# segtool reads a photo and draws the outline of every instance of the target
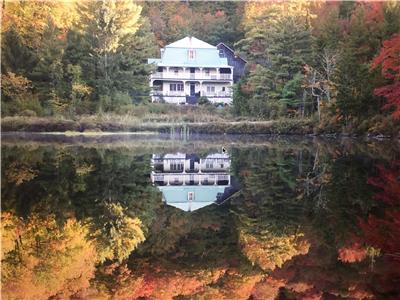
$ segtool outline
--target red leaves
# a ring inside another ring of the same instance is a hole
[[[366,250],[358,243],[353,243],[352,245],[345,247],[340,248],[339,251],[339,260],[343,262],[347,262],[351,263],[355,262],[359,262],[365,259],[366,257]]]
[[[382,191],[374,194],[375,199],[384,201],[386,204],[394,206],[400,206],[400,184],[398,178],[400,175],[400,162],[393,162],[391,168],[387,169],[382,166],[378,166],[379,173],[379,177],[373,177],[368,179],[368,184],[372,185],[378,188],[382,189]]]
[[[394,81],[392,82],[394,83],[375,89],[375,95],[380,96],[386,98],[387,102],[383,107],[385,109],[389,109],[393,108],[394,112],[392,114],[393,118],[400,118],[400,34],[394,34],[392,38],[383,42],[383,46],[379,54],[372,60],[371,68],[374,69],[381,65],[381,73],[384,78]]]
[[[395,80],[400,80],[400,34],[394,34],[391,39],[387,40],[383,42],[383,46],[379,54],[373,59],[372,64],[372,68],[377,68],[375,67],[381,66],[381,73],[384,78]]]
[[[400,261],[400,187],[400,182],[398,179],[400,175],[400,162],[393,162],[390,168],[379,167],[380,173],[378,177],[371,178],[367,181],[370,184],[381,189],[381,191],[375,194],[375,199],[382,201],[389,206],[385,210],[384,218],[370,215],[367,221],[360,221],[360,227],[363,231],[366,243],[382,250],[384,255],[387,255],[395,260]]]
[[[377,87],[374,91],[375,95],[384,97],[387,100],[385,106],[384,104],[383,109],[389,109],[393,108],[395,110],[392,114],[393,118],[400,118],[400,82],[396,82],[396,83],[378,88]]]

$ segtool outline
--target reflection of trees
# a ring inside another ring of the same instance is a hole
[[[131,252],[137,247],[137,245],[145,240],[140,219],[129,217],[125,209],[119,203],[105,202],[101,204],[103,209],[99,212],[99,216],[95,219],[95,223],[90,222],[93,231],[90,236],[96,240],[97,251],[100,261],[107,259],[111,260],[116,259],[120,261],[128,257]]]
[[[297,182],[300,171],[307,167],[302,165],[299,169],[298,156],[294,152],[282,149],[278,150],[270,149],[251,153],[248,157],[251,157],[250,164],[241,168],[237,169],[242,178],[243,188],[240,196],[233,201],[232,211],[236,214],[239,234],[239,242],[243,253],[251,262],[255,263],[265,270],[273,269],[296,255],[307,253],[309,244],[302,239],[303,233],[300,231],[305,205],[300,196],[302,192]]]
[[[397,255],[398,197],[397,165],[375,169],[377,150],[373,156],[348,145],[329,145],[321,143],[314,147],[282,144],[266,148],[232,149],[232,162],[235,175],[242,184],[242,191],[221,206],[212,205],[189,214],[168,206],[160,207],[160,195],[149,183],[149,156],[136,154],[122,149],[114,150],[86,148],[60,148],[40,147],[27,151],[20,147],[3,150],[2,170],[16,168],[7,174],[18,175],[18,170],[30,170],[18,180],[3,180],[3,224],[2,237],[4,257],[3,267],[6,296],[22,295],[32,289],[32,295],[73,295],[80,299],[97,298],[134,299],[141,296],[150,299],[258,299],[317,297],[370,298],[376,295],[386,297],[399,291],[393,280],[398,274],[390,269]],[[368,258],[370,249],[382,251],[372,267]],[[97,270],[93,279],[93,265],[97,262]],[[66,240],[72,246],[73,251],[66,246]],[[91,277],[91,288],[86,288]],[[43,285],[45,279],[49,281],[49,285]],[[374,190],[377,201],[372,199]],[[82,268],[82,276],[76,270]]]
[[[53,215],[43,218],[33,213],[27,221],[20,220],[11,213],[2,213],[2,239],[6,246],[3,250],[2,263],[2,281],[3,285],[2,292],[3,297],[10,299],[41,299],[57,295],[66,297],[72,295],[81,289],[89,288],[89,281],[94,275],[96,256],[94,246],[87,240],[88,228],[74,219],[69,219],[61,229],[57,224]]]
[[[133,155],[127,151],[115,151],[78,148],[63,148],[41,147],[28,151],[22,147],[16,147],[12,149],[5,148],[4,153],[3,169],[7,178],[3,183],[3,193],[5,197],[2,205],[3,209],[16,211],[23,216],[27,216],[31,213],[37,213],[41,215],[54,214],[58,223],[62,224],[72,216],[90,224],[91,237],[96,238],[97,243],[102,250],[99,254],[101,258],[118,259],[126,258],[139,242],[144,241],[144,235],[155,216],[155,210],[161,203],[159,193],[149,183],[149,175],[150,171],[149,156]]]

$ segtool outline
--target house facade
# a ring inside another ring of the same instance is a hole
[[[233,66],[229,65],[226,57],[221,57],[218,48],[198,39],[194,37],[186,37],[168,45],[161,49],[161,58],[157,59],[148,59],[148,63],[154,65],[156,70],[150,75],[150,85],[152,92],[151,97],[153,102],[163,102],[181,104],[196,104],[201,96],[207,97],[210,102],[214,103],[231,104],[232,100],[233,70]]]
[[[151,179],[153,184],[156,185],[163,195],[163,201],[167,204],[186,211],[192,211],[209,205],[215,203],[221,203],[236,191],[231,188],[231,178],[230,171],[231,161],[228,155],[223,153],[210,154],[202,158],[195,154],[173,153],[175,154],[155,155],[154,153],[151,161],[152,167]]]
[[[219,43],[216,48],[220,51],[219,52],[220,57],[224,57],[227,58],[228,65],[232,66],[233,68],[233,79],[234,83],[237,83],[244,74],[247,61],[235,53],[234,50],[229,47],[223,43]]]

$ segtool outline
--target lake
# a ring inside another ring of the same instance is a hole
[[[93,136],[76,136],[33,134],[2,134],[2,299],[110,299],[296,299],[398,299],[400,294],[400,148],[398,142],[369,140],[273,137],[269,136],[193,136],[182,139],[169,136],[117,135]]]

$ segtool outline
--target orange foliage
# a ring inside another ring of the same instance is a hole
[[[280,288],[285,286],[286,282],[286,281],[281,279],[279,280],[272,277],[268,277],[263,280],[257,283],[254,287],[252,294],[254,300],[274,300],[278,296],[279,290]]]
[[[5,299],[42,299],[57,295],[65,297],[89,287],[89,281],[94,275],[96,253],[93,245],[86,240],[88,229],[74,219],[67,220],[66,224],[61,229],[57,224],[53,215],[45,218],[41,218],[32,214],[26,223],[13,218],[16,226],[8,225],[8,229],[15,230],[14,237],[18,237],[14,241],[16,247],[12,248],[8,246],[2,258],[2,294]],[[2,216],[10,220],[10,213]],[[2,238],[9,234],[2,230]]]
[[[353,243],[352,245],[345,247],[340,248],[339,251],[339,257],[338,259],[343,262],[353,263],[354,262],[359,262],[365,259],[366,257],[366,251],[364,248],[363,249],[359,243]]]

